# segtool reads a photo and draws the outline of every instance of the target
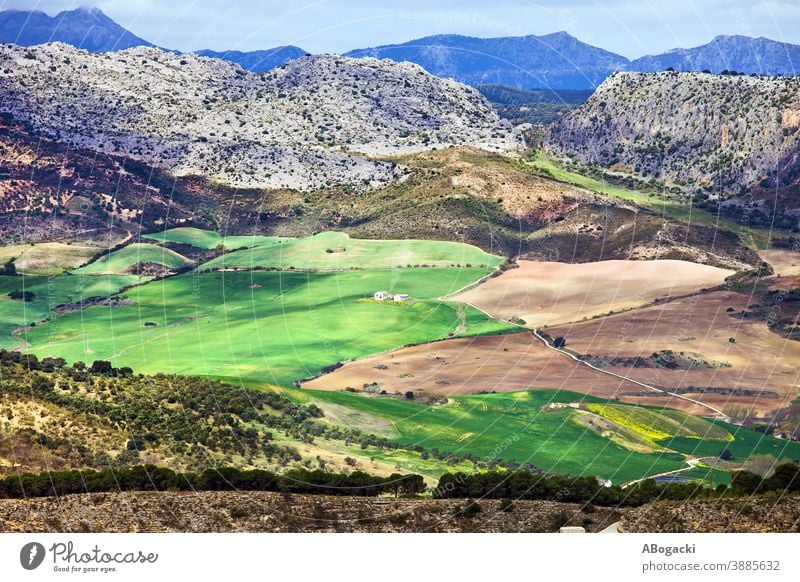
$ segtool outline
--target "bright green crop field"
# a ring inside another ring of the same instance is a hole
[[[41,356],[61,356],[70,361],[111,360],[116,366],[129,366],[141,373],[174,373],[256,379],[286,386],[298,379],[314,375],[326,366],[418,342],[425,342],[453,335],[501,333],[515,328],[507,324],[491,320],[476,310],[453,303],[432,300],[460,288],[488,273],[488,269],[416,269],[363,271],[323,274],[267,272],[243,272],[189,273],[139,286],[124,293],[132,305],[91,307],[42,324],[24,334],[31,352]],[[358,301],[380,290],[408,293],[412,300],[403,304]]]
[[[435,448],[452,453],[470,453],[484,460],[499,459],[531,464],[550,472],[580,475],[599,475],[618,484],[642,477],[686,467],[681,455],[672,453],[646,454],[631,451],[571,421],[574,410],[568,408],[544,412],[542,407],[552,402],[606,402],[602,400],[567,391],[544,390],[452,397],[447,404],[433,406],[397,399],[369,397],[352,393],[303,390],[314,401],[324,408],[325,403],[337,404],[390,421],[399,436],[387,434],[387,438],[405,444],[419,444],[427,449]]]
[[[260,246],[266,246],[292,240],[291,238],[254,235],[245,235],[223,236],[216,232],[190,227],[180,227],[160,232],[142,235],[145,238],[162,243],[175,243],[189,245],[204,249],[213,249],[220,245],[228,250],[232,250]]]
[[[171,269],[178,269],[188,267],[194,264],[189,259],[169,249],[154,244],[138,243],[133,243],[104,256],[90,264],[73,271],[77,274],[123,274],[131,267],[139,263],[153,263],[162,265]]]
[[[286,240],[281,244],[260,246],[223,255],[200,266],[199,270],[226,269],[252,269],[256,268],[314,270],[382,269],[402,267],[444,267],[467,266],[476,267],[499,266],[504,258],[489,254],[474,246],[456,242],[413,240],[383,240],[351,239],[347,234],[338,232],[324,232],[307,238]]]
[[[419,444],[427,449],[436,448],[449,453],[472,454],[483,460],[495,458],[531,464],[550,472],[580,475],[598,475],[619,484],[652,475],[687,467],[683,454],[694,456],[718,456],[724,448],[730,448],[738,461],[743,462],[749,455],[769,453],[778,458],[800,458],[800,443],[790,443],[725,423],[714,423],[712,438],[681,437],[657,441],[674,452],[635,452],[573,421],[576,411],[569,408],[543,411],[542,407],[552,403],[582,402],[601,407],[629,408],[638,420],[650,419],[654,426],[640,427],[646,432],[686,432],[687,426],[672,425],[663,417],[672,415],[672,410],[620,404],[564,390],[546,390],[450,397],[448,404],[432,406],[399,399],[371,397],[353,393],[290,389],[283,392],[301,401],[317,403],[321,407],[332,404],[338,406],[338,416],[344,407],[356,412],[347,416],[349,424],[367,429],[380,425],[374,418],[389,422],[392,429],[384,434],[388,439],[405,444]],[[705,478],[710,470],[699,467],[680,474],[688,477]],[[715,470],[715,483],[728,482],[731,478],[727,471]],[[677,416],[693,419],[706,430],[710,422],[675,411]]]
[[[84,300],[91,297],[104,297],[116,292],[123,287],[138,283],[142,280],[134,275],[89,276],[64,274],[54,277],[16,277],[0,276],[0,348],[7,348],[16,346],[20,343],[20,339],[11,335],[15,329],[44,319],[52,315],[51,309],[61,305]],[[30,302],[8,299],[7,294],[13,290],[32,291],[36,297]]]

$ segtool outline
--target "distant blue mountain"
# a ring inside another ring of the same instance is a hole
[[[754,38],[737,35],[733,36],[718,36],[709,43],[698,47],[687,49],[678,48],[659,55],[646,56],[635,60],[631,63],[631,70],[645,72],[660,71],[670,67],[678,71],[697,71],[708,70],[717,74],[727,69],[745,73],[796,75],[800,74],[800,46],[776,41],[764,38]]]
[[[523,89],[574,90],[592,90],[613,72],[623,70],[647,72],[671,68],[681,71],[710,71],[718,73],[726,69],[746,73],[797,75],[800,71],[800,46],[767,39],[741,36],[718,36],[708,44],[688,49],[675,49],[659,55],[650,55],[631,61],[620,55],[586,44],[564,32],[539,36],[479,38],[456,35],[436,35],[398,44],[353,50],[345,54],[352,57],[368,56],[417,63],[434,75],[451,78],[470,85],[501,85]],[[93,52],[117,51],[137,46],[155,46],[120,26],[97,8],[80,8],[49,16],[42,11],[0,10],[0,43],[11,43],[25,46],[59,41]],[[283,46],[270,49],[246,52],[201,50],[196,54],[232,61],[251,71],[263,72],[307,54],[304,50],[295,46]]]
[[[104,52],[122,50],[136,46],[155,46],[136,36],[119,25],[97,8],[79,8],[74,10],[61,12],[53,17],[39,11],[8,10],[0,12],[0,42],[28,46],[59,41],[92,52]]]
[[[345,54],[354,57],[369,56],[417,63],[431,73],[472,85],[506,85],[527,89],[593,89],[614,71],[627,69],[629,62],[627,58],[584,43],[564,32],[559,32],[542,36],[505,37],[501,38],[478,38],[455,35],[430,36],[401,44],[354,50]]]
[[[210,50],[205,50],[197,51],[196,54],[202,56],[221,59],[237,63],[244,68],[258,73],[267,71],[284,64],[289,61],[301,57],[306,56],[308,53],[302,49],[295,46],[288,45],[266,50],[260,50],[248,52],[234,51],[230,51],[218,52]]]

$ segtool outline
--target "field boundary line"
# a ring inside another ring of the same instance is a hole
[[[696,404],[714,412],[719,419],[730,422],[730,417],[718,409],[710,405],[688,397],[662,389],[656,387],[645,383],[598,367],[580,358],[565,350],[563,350],[552,345],[541,335],[538,329],[533,329],[532,333],[550,349],[562,354],[581,364],[601,373],[615,377],[635,384],[660,393],[667,394],[676,398]]]

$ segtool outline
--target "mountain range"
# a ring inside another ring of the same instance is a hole
[[[433,74],[452,78],[470,85],[499,84],[525,88],[576,89],[595,87],[612,72],[626,68],[629,62],[626,58],[584,43],[564,32],[549,35],[495,38],[484,39],[455,35],[432,36],[400,44],[351,51],[345,54],[352,57],[372,56],[376,58],[415,62]]]
[[[52,17],[40,11],[7,10],[0,12],[0,42],[28,46],[52,42],[63,42],[91,52],[105,52],[123,50],[137,46],[154,46],[153,44],[138,37],[119,25],[97,8],[79,8],[74,10],[60,12]]]
[[[201,175],[235,187],[316,189],[335,184],[365,185],[383,183],[398,177],[399,169],[391,162],[375,160],[368,156],[416,152],[457,144],[499,151],[518,147],[522,140],[507,121],[503,121],[476,89],[430,75],[417,65],[328,55],[306,56],[265,74],[256,74],[225,61],[142,46],[106,54],[87,53],[60,42],[30,47],[0,46],[0,109],[59,142],[110,154],[123,155],[160,166],[175,175]]]
[[[371,57],[416,63],[432,74],[453,79],[469,85],[503,85],[525,89],[576,90],[594,89],[612,73],[618,71],[651,72],[672,68],[679,71],[709,71],[718,73],[724,70],[762,74],[795,75],[800,67],[800,46],[767,39],[742,36],[719,36],[703,46],[676,49],[657,55],[649,55],[633,60],[583,42],[563,31],[540,36],[531,35],[515,37],[479,38],[447,34],[427,37],[403,43],[351,50],[344,56],[355,57]],[[92,52],[105,52],[152,44],[127,31],[96,8],[80,8],[51,17],[41,12],[11,10],[0,12],[0,42],[29,46],[58,40]],[[253,72],[262,73],[308,53],[297,46],[281,46],[257,51],[196,51],[200,55],[231,61]]]

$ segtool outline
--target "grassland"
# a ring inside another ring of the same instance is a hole
[[[84,300],[93,297],[103,297],[116,292],[123,287],[139,282],[140,278],[134,275],[113,275],[109,276],[97,275],[74,275],[67,274],[54,277],[19,277],[0,276],[0,347],[5,348],[17,346],[21,340],[11,333],[18,328],[40,321],[52,316],[52,309],[58,306]],[[29,302],[8,299],[7,294],[14,290],[29,291],[34,293],[34,300]]]
[[[792,441],[778,439],[738,426],[719,421],[711,421],[716,425],[732,435],[732,440],[723,443],[716,441],[677,436],[657,441],[661,445],[682,453],[699,457],[716,456],[720,454],[723,449],[728,449],[733,456],[732,461],[738,463],[744,463],[749,457],[756,455],[769,454],[777,459],[788,458],[800,461],[800,443]]]
[[[353,411],[347,418],[350,425],[380,433],[383,421],[383,435],[402,444],[419,444],[428,449],[434,448],[451,453],[472,454],[485,461],[494,458],[522,463],[528,462],[547,471],[579,475],[598,475],[620,483],[686,467],[685,457],[717,457],[726,447],[734,454],[734,462],[742,463],[753,454],[771,454],[777,458],[800,458],[800,443],[779,440],[744,428],[716,421],[709,421],[669,409],[625,405],[564,390],[543,390],[451,397],[446,405],[429,406],[405,400],[371,397],[345,392],[328,392],[290,389],[283,392],[301,401],[315,403],[325,410],[330,406]],[[548,405],[576,403],[613,418],[618,424],[663,448],[658,452],[639,452],[620,445],[616,439],[573,421],[582,412],[565,406],[551,409]],[[704,480],[713,472],[715,484],[730,482],[729,471],[699,466],[679,474]]]
[[[90,307],[79,313],[70,313],[31,330],[25,335],[31,351],[40,356],[61,356],[70,361],[104,359],[141,371],[251,378],[288,386],[296,379],[312,376],[326,366],[410,344],[438,339],[450,335],[473,335],[508,331],[513,327],[490,319],[474,309],[434,300],[487,274],[487,269],[467,269],[417,269],[362,271],[333,274],[314,274],[271,272],[185,274],[138,287],[123,293],[133,304],[114,307]],[[410,294],[412,300],[402,307],[358,301],[380,289]]]
[[[679,201],[667,200],[653,193],[631,189],[567,170],[555,160],[543,152],[538,152],[533,160],[527,163],[534,168],[542,171],[555,180],[584,188],[597,193],[633,203],[661,214],[667,219],[690,223],[697,223],[714,228],[722,229],[739,234],[750,248],[756,250],[769,248],[769,242],[775,233],[769,230],[747,227],[725,218],[720,217]]]
[[[86,263],[95,255],[101,251],[97,246],[51,242],[28,245],[16,245],[0,247],[0,264],[12,259],[16,259],[15,264],[19,273],[27,275],[52,276],[74,269]]]
[[[160,232],[146,234],[142,237],[161,243],[174,243],[188,245],[208,250],[221,246],[227,250],[232,250],[260,246],[268,246],[292,240],[286,237],[263,236],[257,235],[243,235],[223,236],[216,232],[190,227],[180,227]]]
[[[179,269],[188,267],[192,265],[192,261],[169,249],[152,244],[140,243],[133,243],[106,255],[91,263],[74,271],[74,273],[90,275],[101,274],[126,274],[134,265],[148,263],[163,265],[170,269]]]
[[[403,267],[441,267],[470,266],[474,267],[497,266],[503,262],[503,258],[489,254],[474,246],[455,242],[412,240],[381,240],[351,239],[347,234],[339,232],[324,232],[310,237],[284,241],[280,244],[264,245],[223,255],[200,266],[200,270],[227,269],[252,269],[256,268],[314,270],[381,269]]]
[[[619,483],[684,467],[683,456],[674,453],[646,454],[631,451],[569,420],[576,411],[568,408],[544,412],[541,408],[551,403],[565,403],[577,400],[605,402],[568,391],[539,390],[510,393],[452,397],[446,405],[431,406],[403,400],[367,397],[345,392],[329,392],[307,391],[313,401],[323,408],[329,403],[350,408],[389,421],[392,429],[385,436],[402,444],[418,444],[426,448],[461,454],[470,453],[486,461],[494,458],[531,464],[551,472],[579,475],[598,475]]]

